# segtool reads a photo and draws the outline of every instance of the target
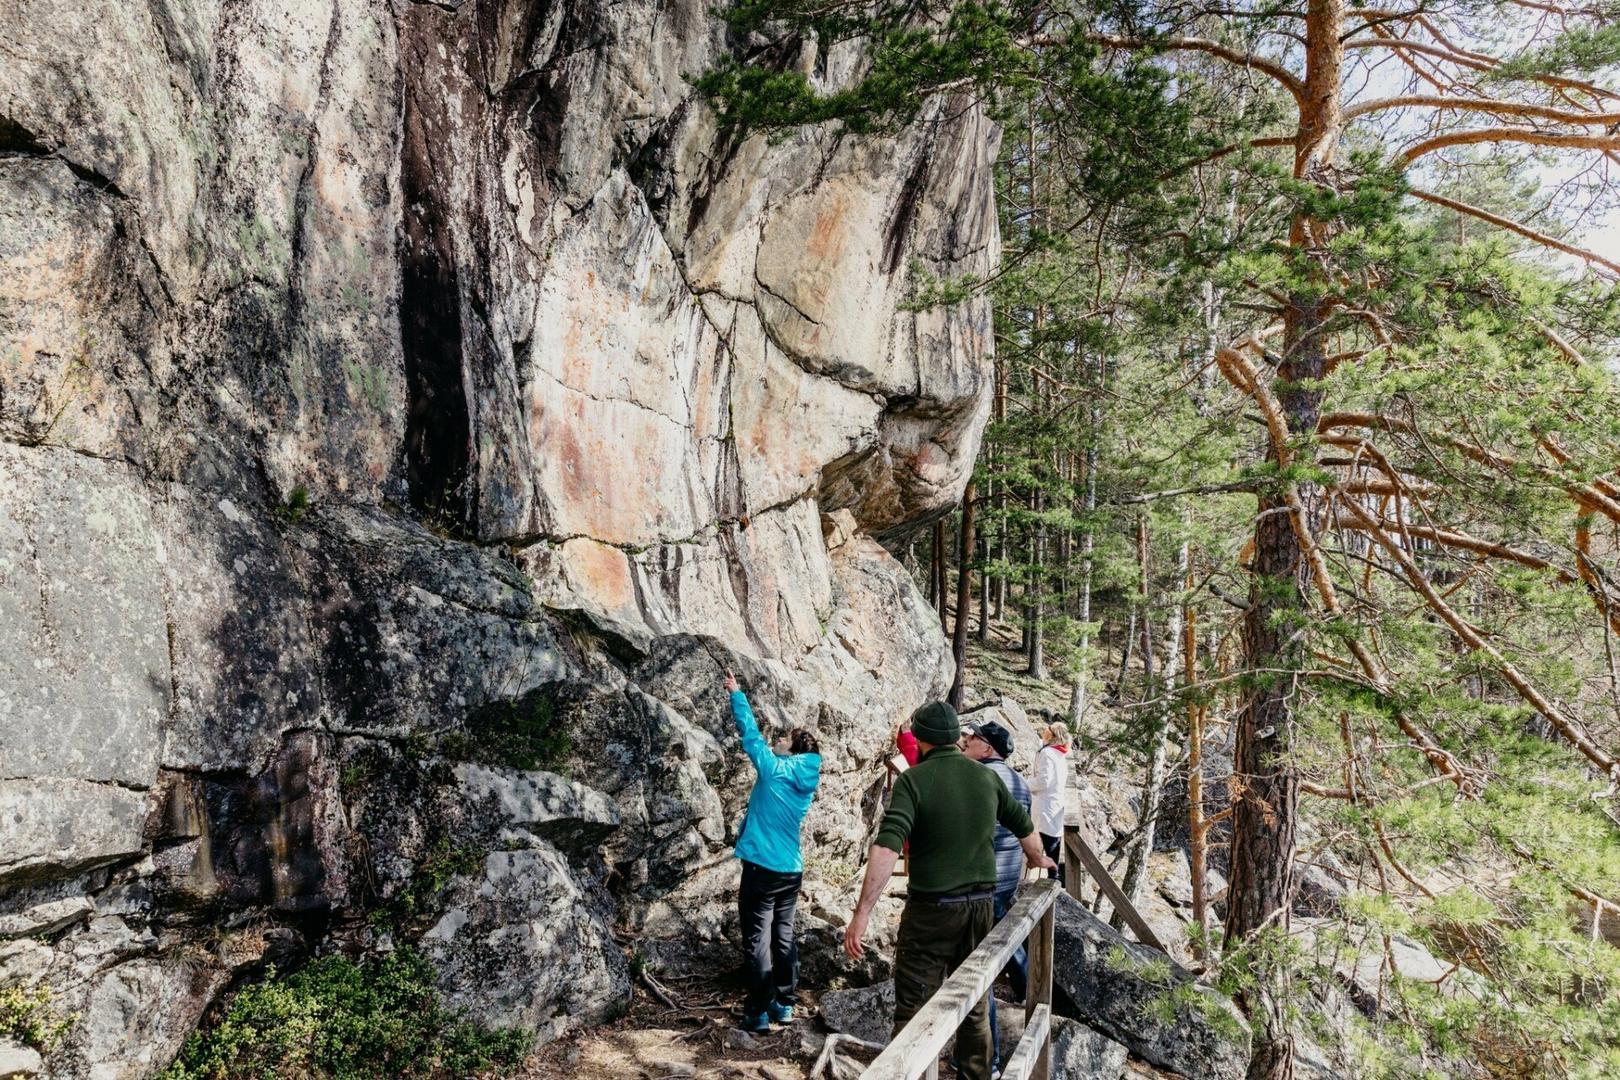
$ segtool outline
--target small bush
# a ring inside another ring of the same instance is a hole
[[[265,979],[236,993],[224,1017],[210,1030],[194,1034],[161,1080],[207,1080],[315,1077],[344,1080],[378,1077],[462,1077],[516,1062],[527,1052],[533,1036],[525,1030],[488,1030],[465,1020],[441,1004],[433,987],[433,969],[416,950],[403,949],[357,964],[337,955],[322,957],[291,975],[279,978],[272,967]]]
[[[297,525],[307,513],[310,507],[310,497],[308,488],[301,484],[294,487],[288,496],[287,500],[276,508],[277,515],[285,522],[290,525]]]
[[[478,871],[487,855],[487,850],[471,845],[453,845],[447,837],[440,835],[417,866],[410,881],[396,899],[402,916],[419,915],[434,910],[441,893],[457,875],[470,875]]]
[[[43,987],[0,987],[0,1038],[9,1038],[42,1052],[47,1052],[54,1048],[71,1024],[71,1018],[62,1016],[54,1009],[49,992]]]
[[[414,869],[411,877],[389,901],[371,911],[369,920],[378,930],[422,930],[426,921],[442,909],[441,896],[454,877],[478,872],[489,850],[473,845],[454,845],[446,835],[440,834],[432,843]]]

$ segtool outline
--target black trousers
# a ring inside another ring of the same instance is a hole
[[[738,902],[743,945],[747,966],[747,993],[744,1005],[745,1013],[751,1017],[764,1013],[770,1004],[792,1005],[795,1001],[799,959],[794,927],[797,898],[802,881],[802,873],[783,873],[769,870],[744,860]]]
[[[1056,869],[1047,871],[1047,877],[1058,879],[1061,883],[1066,879],[1063,852],[1063,839],[1061,835],[1055,835],[1044,833],[1039,834],[1044,853],[1056,863]]]

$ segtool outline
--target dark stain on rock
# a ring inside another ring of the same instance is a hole
[[[305,733],[290,735],[269,767],[255,775],[236,772],[210,774],[201,781],[213,871],[224,900],[232,907],[264,906],[292,913],[323,912],[331,906],[325,891],[327,872],[316,834],[319,794],[311,780],[320,746],[314,736]]]
[[[471,423],[463,373],[462,282],[457,260],[450,192],[454,162],[454,129],[444,91],[446,81],[434,24],[449,17],[430,9],[413,9],[399,24],[404,86],[401,178],[404,212],[398,243],[401,281],[399,316],[407,395],[405,446],[409,494],[412,505],[421,515],[455,533],[466,525],[472,446]]]
[[[900,192],[885,229],[882,269],[885,274],[893,274],[899,269],[909,231],[925,188],[932,156],[926,145],[919,155]]]

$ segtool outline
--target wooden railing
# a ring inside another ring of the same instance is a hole
[[[1101,860],[1084,838],[1077,825],[1070,823],[1065,826],[1063,853],[1065,868],[1066,889],[1071,897],[1083,903],[1079,885],[1083,880],[1081,868],[1088,872],[1134,932],[1138,941],[1162,952],[1168,952],[1151,928],[1110,875]]]
[[[936,1080],[940,1052],[972,1007],[988,994],[992,984],[1021,944],[1028,944],[1025,1033],[1001,1070],[1003,1080],[1049,1080],[1052,976],[1054,951],[1054,907],[1059,891],[1058,881],[1043,879],[1025,883],[1018,900],[980,944],[862,1074],[865,1080]]]
[[[936,1080],[940,1051],[976,1002],[983,997],[1020,945],[1028,943],[1028,970],[1024,1034],[1000,1072],[1003,1080],[1049,1080],[1052,973],[1054,952],[1054,907],[1060,887],[1055,880],[1043,879],[1025,883],[1017,903],[863,1073],[863,1080]],[[1094,879],[1142,944],[1167,952],[1153,930],[1122,891],[1073,821],[1066,824],[1062,852],[1067,893],[1082,903],[1081,884],[1087,875]]]

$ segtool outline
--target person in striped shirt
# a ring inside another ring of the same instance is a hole
[[[1007,762],[1013,751],[1012,736],[1005,727],[993,721],[967,725],[962,744],[963,755],[979,762],[1001,778],[1017,803],[1028,812],[1031,804],[1031,795],[1027,783]],[[996,882],[993,907],[995,921],[1002,919],[1014,903],[1026,863],[1019,839],[999,823],[992,838],[996,869]],[[1015,998],[1023,1001],[1027,987],[1027,950],[1021,946],[1009,962],[1006,972]],[[995,998],[992,993],[989,1004],[989,1018],[992,1042],[992,1070],[999,1070],[999,1033]]]

